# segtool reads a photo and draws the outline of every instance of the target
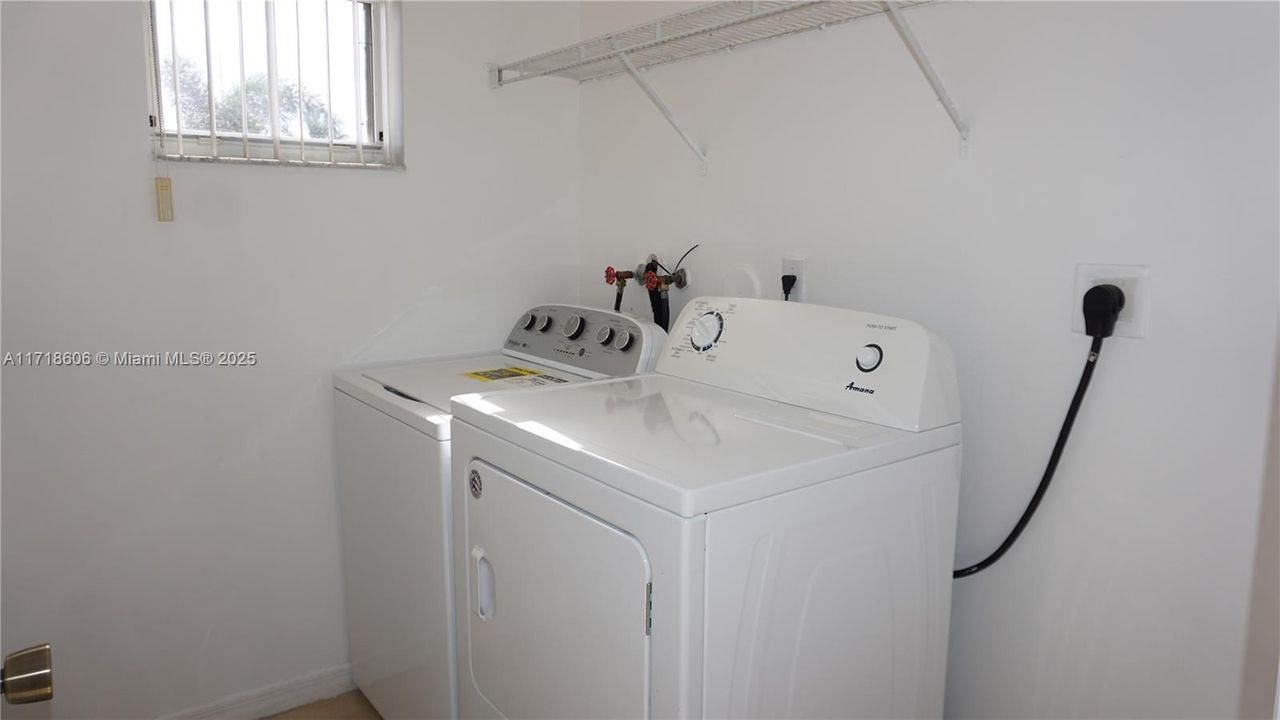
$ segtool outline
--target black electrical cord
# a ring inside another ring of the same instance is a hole
[[[1041,480],[1024,512],[1010,533],[996,550],[983,560],[973,565],[953,571],[953,578],[962,578],[978,573],[994,564],[1012,547],[1033,516],[1046,493],[1060,460],[1079,410],[1087,390],[1102,346],[1103,337],[1094,337],[1088,357],[1074,396],[1068,410],[1054,447]]]
[[[1092,337],[1091,348],[1083,371],[1043,475],[1028,505],[1010,533],[996,550],[983,560],[973,565],[953,571],[953,578],[957,579],[973,575],[993,565],[1012,547],[1032,518],[1048,489],[1068,440],[1073,425],[1086,393],[1101,350],[1104,338],[1112,335],[1118,317],[1125,304],[1124,292],[1115,285],[1105,284],[1092,287],[1084,296],[1083,305],[1086,332]]]
[[[684,260],[691,252],[697,248],[701,244],[696,244],[690,248],[680,257],[675,266],[675,270],[678,271]],[[673,275],[675,271],[669,270],[659,261],[655,260],[655,262],[659,268],[669,275]]]
[[[699,247],[701,243],[696,244],[687,250],[679,259],[676,264],[676,270],[679,270],[683,262],[691,252]],[[668,274],[674,274],[673,272]]]

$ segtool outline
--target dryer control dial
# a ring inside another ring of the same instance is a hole
[[[690,340],[693,348],[699,352],[704,352],[712,348],[719,340],[723,332],[724,322],[722,315],[718,311],[710,310],[695,318],[690,329]]]
[[[542,315],[537,319],[536,327],[539,332],[545,332],[550,329],[552,323],[552,319],[550,315]]]
[[[614,330],[608,326],[603,326],[596,333],[595,338],[598,343],[602,345],[608,345],[613,338]]]
[[[856,364],[859,370],[866,372],[870,372],[879,367],[883,360],[883,350],[878,344],[867,344],[856,354]]]
[[[527,312],[523,314],[518,322],[519,328],[526,330],[531,330],[534,326],[537,320],[536,316],[532,312]]]
[[[581,315],[573,314],[567,320],[562,330],[563,335],[569,339],[576,339],[583,331],[585,327],[585,322]]]

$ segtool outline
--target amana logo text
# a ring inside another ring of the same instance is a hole
[[[869,394],[874,394],[876,390],[856,385],[856,381],[851,381],[845,388],[846,390]]]

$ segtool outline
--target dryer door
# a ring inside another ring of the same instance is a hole
[[[465,613],[470,660],[469,677],[479,694],[501,715],[512,718],[645,717],[648,713],[648,587],[651,572],[645,550],[633,536],[480,461],[468,464],[466,495],[468,606]]]

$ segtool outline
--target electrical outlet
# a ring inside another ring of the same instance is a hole
[[[1120,337],[1142,338],[1146,336],[1150,305],[1150,267],[1135,265],[1083,265],[1077,265],[1075,278],[1074,299],[1072,305],[1072,330],[1081,334],[1085,331],[1082,305],[1084,294],[1092,287],[1103,284],[1112,284],[1121,288],[1125,297],[1125,304],[1117,320],[1114,335]]]
[[[790,255],[782,257],[782,270],[780,275],[796,275],[797,281],[790,294],[789,300],[793,302],[804,302],[806,297],[806,282],[804,274],[805,257]],[[777,291],[781,296],[780,278]]]

